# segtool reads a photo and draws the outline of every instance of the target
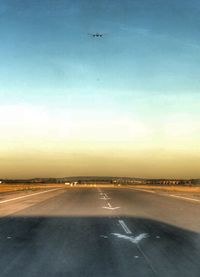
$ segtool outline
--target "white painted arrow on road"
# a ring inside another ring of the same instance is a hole
[[[112,207],[110,203],[107,204],[109,205],[101,208],[113,210],[121,208],[119,207]]]
[[[132,243],[137,244],[143,239],[148,237],[149,235],[147,233],[143,233],[139,235],[134,237],[135,236],[129,236],[117,233],[112,233],[112,235],[116,236],[116,237],[131,241]]]
[[[112,198],[105,197],[103,197],[99,199],[103,200],[110,200]]]

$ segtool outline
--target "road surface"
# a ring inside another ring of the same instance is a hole
[[[116,188],[72,188],[43,191],[39,193],[33,192],[28,194],[18,193],[0,196],[0,277],[7,277],[40,277],[66,276],[71,277],[149,277],[153,276],[170,277],[200,277],[200,203],[132,189]]]

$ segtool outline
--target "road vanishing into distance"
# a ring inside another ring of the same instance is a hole
[[[200,202],[167,196],[129,188],[111,188],[105,187],[83,188],[73,188],[46,190],[35,192],[18,192],[0,195],[0,277],[34,277],[38,276],[47,277],[67,277],[144,277],[158,276],[165,277],[200,277]]]

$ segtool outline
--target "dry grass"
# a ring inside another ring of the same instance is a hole
[[[157,191],[173,192],[194,193],[200,193],[200,185],[198,186],[180,186],[182,185],[174,186],[165,186],[159,185],[161,186],[153,185],[121,185],[120,187],[112,185],[112,184],[108,185],[102,184],[90,184],[84,185],[78,185],[72,188],[82,188],[97,187],[101,187],[106,188],[104,187],[111,188],[129,188],[131,187],[140,189],[145,189]],[[64,185],[66,184],[56,184],[58,183],[52,184],[40,184],[42,183],[34,184],[30,184],[26,183],[18,184],[15,183],[11,184],[0,184],[0,193],[7,192],[22,191],[35,190],[59,188],[63,188],[68,189],[72,187],[69,186]]]
[[[64,184],[26,184],[28,183],[20,184],[16,184],[12,183],[14,184],[0,184],[0,193],[7,192],[21,191],[32,190],[48,189],[55,188],[61,188],[65,187]]]
[[[132,187],[137,188],[145,189],[156,190],[169,191],[182,192],[200,192],[200,185],[198,186],[180,186],[182,185],[174,186],[162,186],[146,185],[137,185]]]

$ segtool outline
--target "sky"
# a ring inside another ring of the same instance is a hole
[[[58,177],[83,175],[124,176],[155,178],[200,178],[200,46],[200,2],[196,0],[68,0],[0,0],[0,178]],[[104,33],[103,38],[94,38],[88,34],[97,32]]]

